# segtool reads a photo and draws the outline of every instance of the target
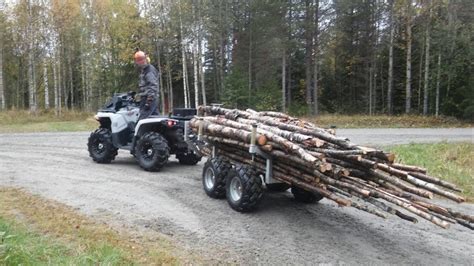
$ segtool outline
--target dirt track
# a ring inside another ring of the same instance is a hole
[[[342,209],[325,200],[313,205],[303,205],[294,201],[290,193],[267,194],[256,212],[248,214],[238,213],[229,208],[225,200],[214,200],[207,197],[203,191],[200,178],[202,166],[182,166],[173,160],[161,173],[150,173],[141,170],[127,152],[120,152],[116,161],[109,165],[94,164],[87,155],[86,146],[87,133],[42,133],[38,134],[0,134],[0,185],[20,187],[77,208],[81,212],[116,226],[124,226],[141,230],[154,230],[170,236],[180,245],[193,250],[207,258],[213,258],[226,262],[278,264],[312,264],[319,263],[342,264],[432,264],[436,265],[455,264],[472,264],[474,260],[474,232],[460,226],[453,226],[448,230],[444,230],[424,221],[413,225],[393,217],[386,221],[358,211],[347,208]],[[445,201],[444,205],[449,205],[473,215],[474,206],[469,204],[457,205]],[[339,134],[349,136],[340,129]]]

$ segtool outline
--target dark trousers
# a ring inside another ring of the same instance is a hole
[[[159,115],[158,108],[158,103],[156,97],[149,105],[149,107],[146,107],[146,97],[143,97],[140,102],[140,113],[139,120],[147,118],[152,115]]]

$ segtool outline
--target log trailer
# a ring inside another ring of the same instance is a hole
[[[230,206],[235,210],[241,212],[248,212],[254,210],[260,201],[265,191],[278,192],[284,192],[290,189],[295,199],[300,202],[307,203],[314,203],[319,201],[325,197],[316,192],[307,190],[303,184],[300,186],[293,185],[289,182],[283,182],[283,178],[275,178],[274,171],[274,161],[271,154],[266,150],[266,146],[257,146],[257,124],[252,125],[251,139],[249,143],[227,140],[203,134],[202,122],[199,127],[197,137],[192,140],[187,136],[193,136],[188,122],[186,122],[185,131],[186,141],[191,149],[197,154],[203,156],[207,156],[208,159],[204,166],[202,174],[202,182],[205,193],[210,197],[215,199],[226,198]],[[245,157],[230,150],[222,143],[226,141],[233,142],[228,144],[236,145],[247,148],[248,156]]]

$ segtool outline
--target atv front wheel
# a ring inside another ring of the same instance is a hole
[[[88,140],[88,147],[89,155],[95,162],[100,163],[109,163],[114,160],[117,154],[118,149],[113,146],[112,139],[111,130],[104,128],[100,128],[92,132]]]
[[[195,165],[200,161],[202,157],[194,153],[194,151],[189,151],[185,153],[180,153],[176,154],[176,158],[178,159],[180,164],[187,165]]]
[[[166,140],[163,136],[158,133],[153,132],[146,133],[139,139],[135,149],[135,156],[137,161],[142,168],[147,171],[158,171],[167,163],[169,156],[169,148],[168,144]]]
[[[257,205],[262,197],[263,193],[262,181],[251,166],[243,165],[236,164],[235,169],[232,169],[229,173],[226,182],[226,192],[227,200],[230,206],[235,210],[241,212],[246,212],[251,211],[256,208]]]

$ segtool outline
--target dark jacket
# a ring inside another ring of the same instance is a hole
[[[139,95],[142,97],[150,97],[154,99],[152,100],[158,100],[159,94],[159,75],[157,70],[153,65],[149,64],[148,65],[144,67],[139,76]]]

